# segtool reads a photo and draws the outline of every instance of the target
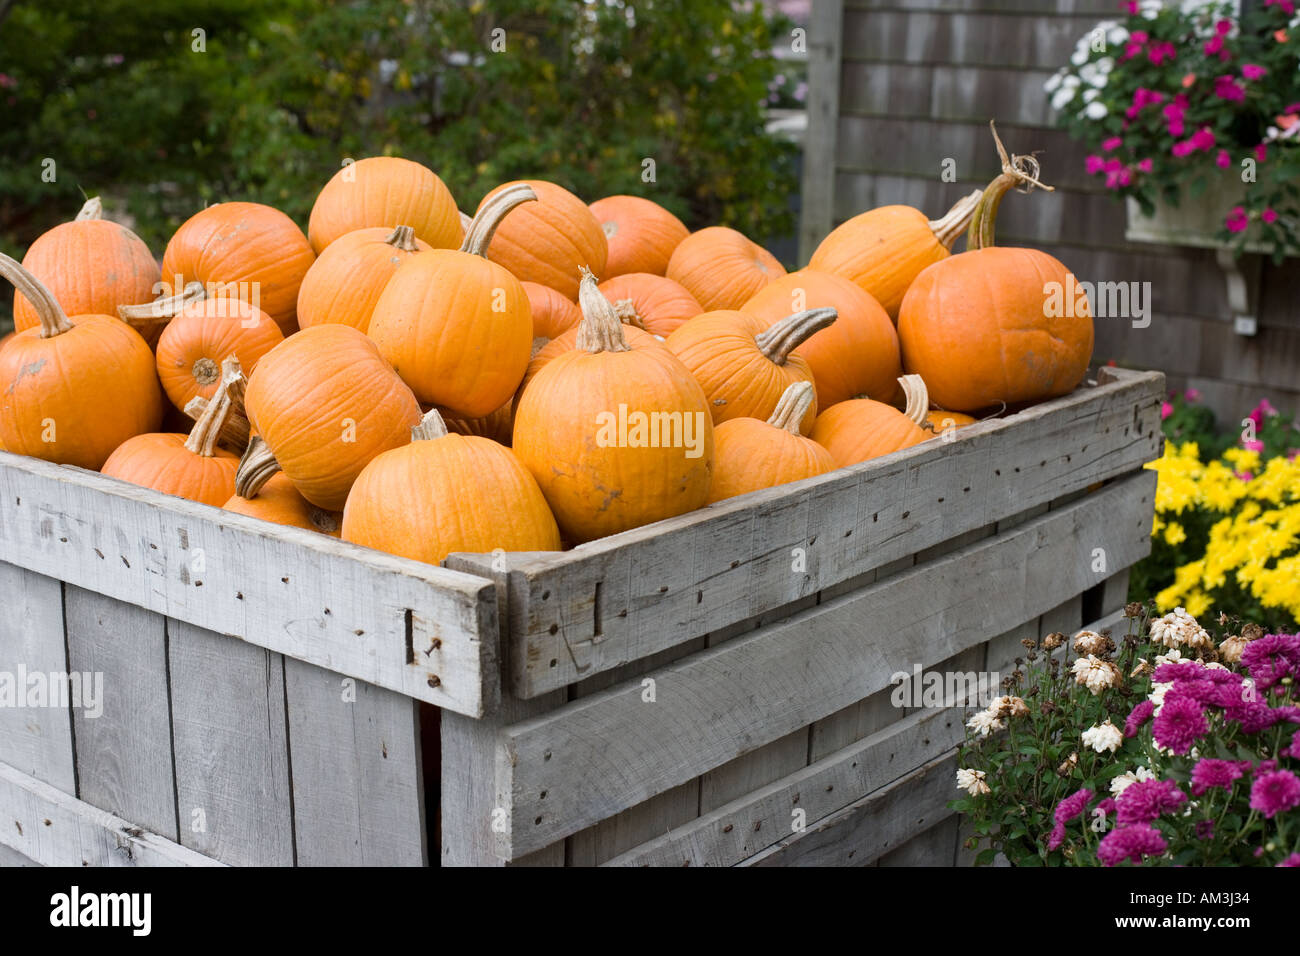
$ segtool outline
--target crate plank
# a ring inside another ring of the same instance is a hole
[[[699,817],[700,781],[693,780],[671,789],[574,835],[567,840],[566,865],[573,867],[597,866],[639,845],[669,832],[674,828]]]
[[[0,844],[0,868],[33,867],[41,866],[26,856],[6,846]]]
[[[850,705],[811,725],[810,759],[815,762],[857,741],[864,739],[901,720],[907,715],[907,709],[895,706],[892,696],[896,689],[891,686]]]
[[[955,847],[959,825],[959,817],[955,813],[921,833],[908,839],[904,844],[882,855],[876,865],[883,867],[949,866],[954,865]]]
[[[700,779],[700,794],[699,809],[701,813],[707,812],[807,766],[809,754],[809,729],[804,727],[732,760],[704,774]]]
[[[834,177],[824,175],[824,170],[833,168],[838,123],[841,63],[842,0],[822,0],[810,10],[807,42],[808,74],[807,126],[803,151],[798,256],[800,264],[806,264],[817,245],[831,229],[832,221]]]
[[[135,606],[222,633],[450,709],[478,717],[496,705],[495,648],[478,635],[497,632],[491,583],[476,577],[379,553],[302,529],[281,526],[159,493],[90,472],[0,452],[0,552],[8,561]]]

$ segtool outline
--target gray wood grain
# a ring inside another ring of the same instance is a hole
[[[955,847],[960,821],[954,813],[907,840],[901,845],[879,857],[877,865],[883,867],[954,866]]]
[[[807,34],[808,78],[807,129],[804,135],[798,258],[801,265],[808,263],[816,247],[832,228],[834,177],[824,173],[834,165],[839,107],[842,23],[842,0],[822,0],[812,6]]]

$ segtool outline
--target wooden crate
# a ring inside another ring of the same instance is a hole
[[[0,706],[0,863],[119,865],[233,864],[668,865],[908,864],[969,862],[949,811],[963,708],[893,706],[891,676],[900,671],[1009,672],[1023,637],[1113,618],[1123,602],[1128,567],[1148,552],[1155,477],[1141,465],[1159,455],[1163,375],[1102,369],[1099,380],[1066,397],[850,469],[739,499],[557,554],[453,555],[441,569],[150,492],[93,473],[0,454],[0,674],[102,674],[102,714],[71,706]]]

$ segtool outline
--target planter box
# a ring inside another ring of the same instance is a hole
[[[438,569],[155,493],[84,471],[0,453],[0,674],[102,674],[102,714],[71,706],[0,707],[0,861],[62,865],[357,864],[733,865],[947,863],[965,860],[948,803],[963,722],[961,706],[893,706],[891,676],[925,670],[1009,673],[1023,637],[1112,618],[1124,602],[1128,567],[1148,552],[1155,477],[1141,465],[1159,455],[1162,374],[1106,369],[1073,394],[847,470],[730,501],[558,554],[454,555]]]

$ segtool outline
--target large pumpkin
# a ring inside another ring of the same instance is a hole
[[[221,364],[229,356],[236,357],[246,374],[251,375],[262,357],[285,339],[283,333],[267,314],[240,299],[220,296],[198,300],[187,305],[167,324],[160,337],[156,351],[156,363],[160,381],[168,397],[177,408],[183,410],[194,397],[210,398],[217,389],[221,378]]]
[[[14,259],[0,253],[0,271],[36,309],[39,325],[14,335],[0,353],[0,445],[10,452],[90,469],[99,469],[119,445],[133,436],[158,430],[164,405],[155,370],[153,354],[137,332],[117,318],[97,313],[68,317],[50,292]]]
[[[531,306],[519,280],[506,269],[484,255],[513,209],[536,198],[530,186],[520,185],[494,193],[480,208],[460,250],[433,250],[415,255],[393,275],[376,304],[368,334],[421,402],[452,408],[469,419],[487,415],[509,401],[527,368],[533,337]]]
[[[519,399],[512,446],[536,478],[566,538],[577,544],[699,508],[707,501],[713,458],[713,429],[704,392],[672,352],[658,345],[630,348],[614,306],[599,293],[594,275],[585,272],[579,297],[583,313],[577,348],[557,356],[539,372]]]
[[[204,283],[210,298],[219,294],[243,299],[271,316],[286,336],[297,329],[296,306],[301,281],[316,258],[305,236],[288,216],[270,206],[246,202],[227,202],[206,207],[182,224],[166,246],[162,273],[175,290],[194,280]]]
[[[599,289],[615,306],[626,322],[665,338],[687,321],[704,312],[703,308],[691,293],[677,282],[666,277],[647,273],[629,273],[616,276],[601,283]]]
[[[808,268],[848,278],[874,297],[893,319],[897,319],[903,296],[916,276],[930,264],[947,258],[955,239],[966,229],[981,194],[976,192],[960,199],[942,219],[932,221],[916,208],[902,205],[883,206],[857,215],[838,226],[821,242],[811,258]]]
[[[339,237],[324,250],[306,273],[298,294],[297,315],[300,328],[329,323],[347,324],[363,332],[368,330],[375,306],[383,290],[398,268],[419,252],[430,250],[432,246],[415,237],[411,226],[401,225],[392,230],[386,227],[362,228]]]
[[[341,535],[342,513],[325,511],[313,505],[302,496],[290,478],[280,470],[259,435],[250,442],[236,473],[235,493],[222,505],[223,509],[278,524],[302,528],[337,538]]]
[[[376,455],[409,441],[410,428],[420,421],[420,407],[414,396],[366,335],[346,325],[328,324],[305,329],[286,339],[262,358],[248,385],[246,404],[250,422],[303,496],[323,510],[340,511],[355,478]]]
[[[503,266],[520,280],[535,282],[552,287],[572,300],[577,299],[581,268],[588,268],[598,275],[603,274],[608,252],[606,239],[599,223],[585,203],[567,190],[553,183],[539,180],[527,180],[520,183],[507,183],[497,187],[485,197],[479,207],[480,213],[498,194],[522,184],[531,188],[538,201],[521,208],[502,223],[490,240],[486,257]]]
[[[933,437],[933,433],[922,428],[928,408],[925,384],[918,376],[905,376],[899,380],[907,399],[906,409],[902,412],[890,405],[870,399],[854,399],[836,404],[818,416],[810,437],[828,450],[838,467],[845,467],[912,446]]]
[[[548,341],[535,340],[535,348],[525,374],[516,393],[515,406],[527,387],[540,371],[556,357],[578,347],[579,328],[575,327]],[[627,315],[619,312],[619,318],[624,324],[623,334],[629,347],[633,349],[652,347],[666,348],[665,343],[646,330],[633,325]]]
[[[318,254],[343,235],[364,228],[385,228],[390,231],[401,224],[409,225],[420,240],[435,248],[457,248],[463,237],[459,211],[450,191],[434,172],[421,164],[399,157],[369,157],[346,165],[333,176],[317,196],[309,218],[308,235],[313,250]]]
[[[436,565],[453,552],[489,553],[495,551],[555,551],[561,547],[557,524],[533,475],[510,450],[490,439],[449,433],[436,410],[431,410],[412,432],[411,443],[378,456],[363,470],[349,496],[343,518],[343,538],[354,543]]]
[[[615,195],[593,202],[590,206],[606,237],[609,251],[603,276],[612,277],[632,273],[648,273],[662,276],[677,245],[689,235],[689,230],[676,216],[655,202],[641,197],[626,195]]]
[[[693,233],[679,243],[670,259],[666,275],[687,289],[699,303],[704,311],[735,310],[765,286],[787,272],[780,262],[763,248],[735,230],[727,227],[709,227]]]
[[[580,311],[574,302],[551,287],[532,282],[521,282],[530,304],[534,338],[552,339],[577,325],[581,317]]]
[[[142,240],[126,227],[102,218],[102,204],[97,196],[86,202],[74,221],[61,224],[44,233],[32,243],[21,264],[51,292],[65,314],[74,316],[97,314],[114,316],[119,305],[143,302],[155,298],[160,287],[161,274],[153,255]],[[13,319],[17,331],[35,328],[40,322],[37,307],[19,291],[14,300]]]
[[[897,379],[902,372],[897,332],[888,314],[867,292],[841,276],[806,269],[783,276],[761,290],[743,305],[740,310],[774,323],[790,313],[812,308],[834,308],[838,319],[798,346],[793,353],[808,361],[814,375],[818,408],[823,411],[838,402],[863,396],[890,402],[897,393]]]

